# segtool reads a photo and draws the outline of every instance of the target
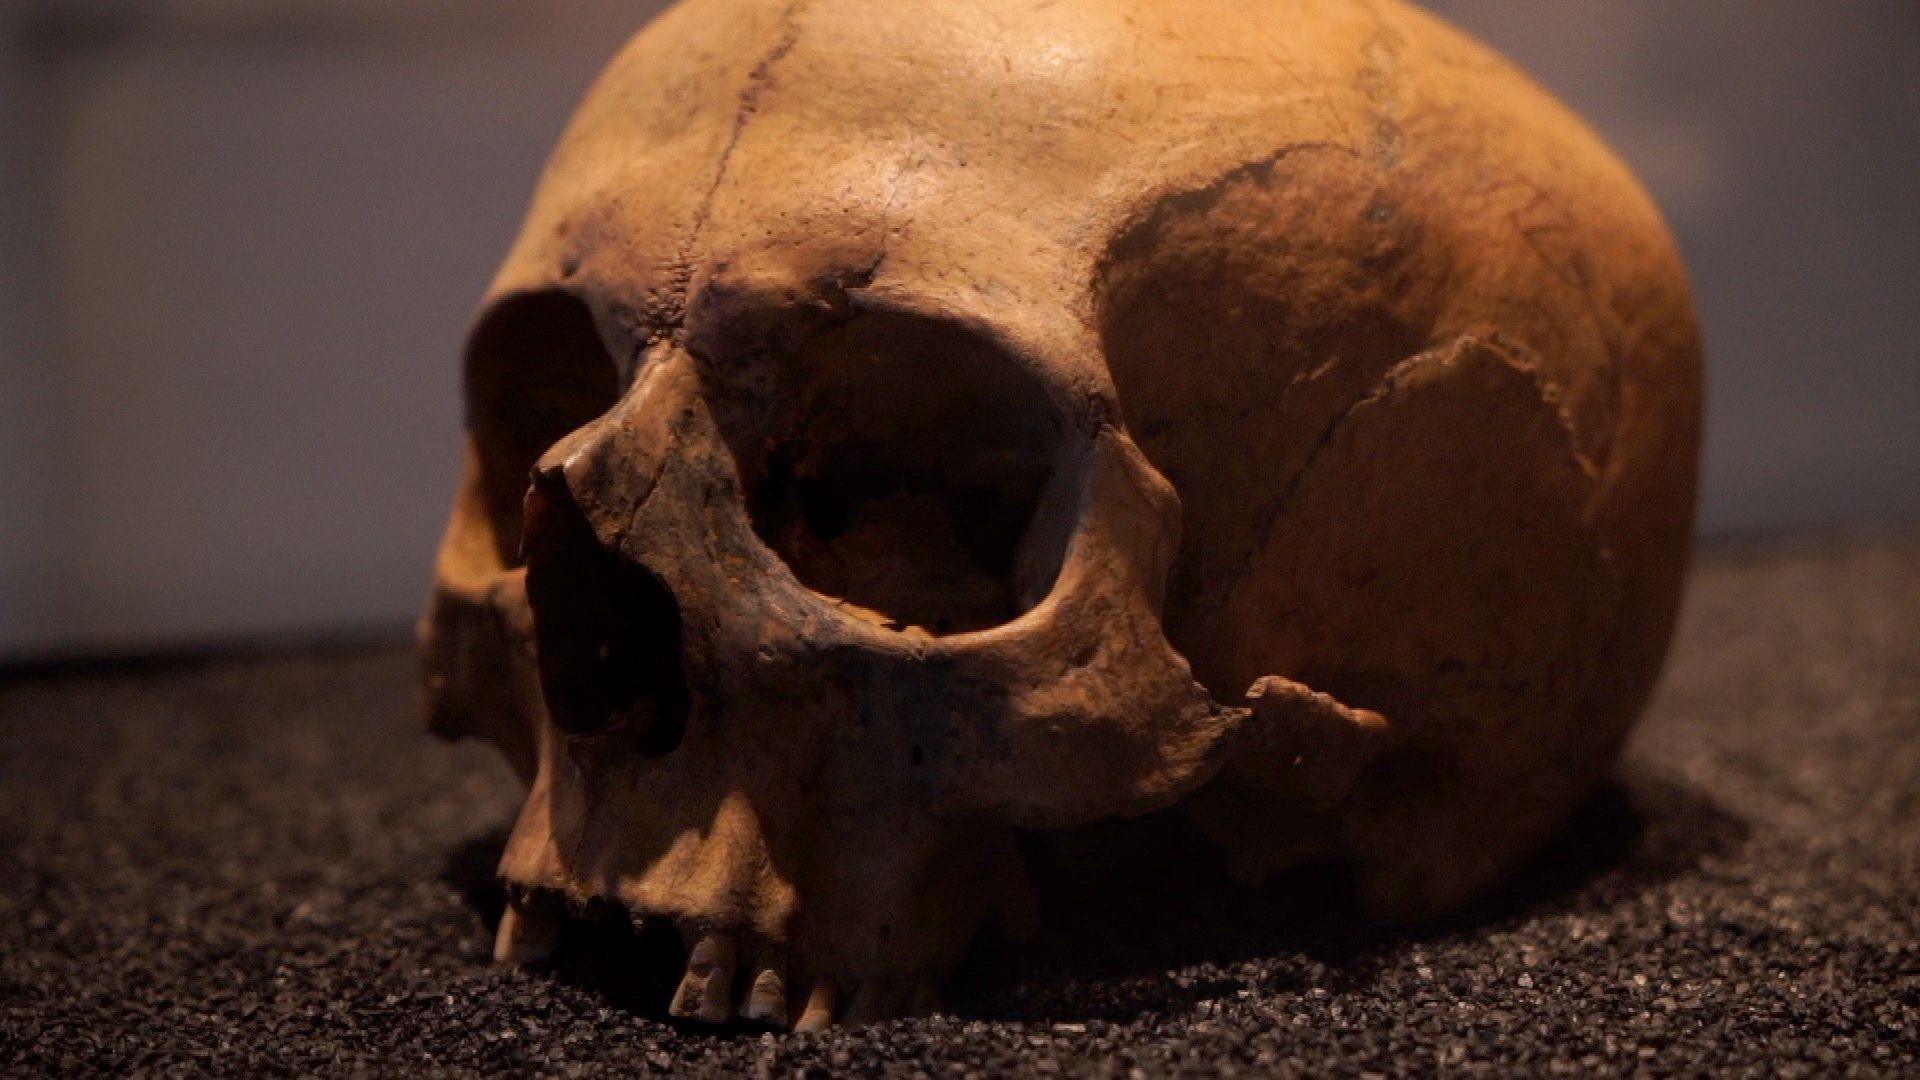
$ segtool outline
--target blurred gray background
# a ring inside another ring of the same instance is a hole
[[[391,631],[413,618],[457,467],[456,350],[474,303],[514,231],[542,159],[591,75],[659,5],[651,0],[2,0],[0,21],[0,660]],[[1696,279],[1709,345],[1711,401],[1702,530],[1711,535],[1920,520],[1920,5],[1911,0],[1830,4],[1812,0],[1567,1],[1449,0],[1431,5],[1507,52],[1589,118],[1640,172],[1674,223]]]

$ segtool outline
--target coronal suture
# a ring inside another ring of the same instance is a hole
[[[1426,919],[1474,899],[1535,849],[1608,771],[1661,666],[1688,553],[1700,423],[1700,354],[1686,278],[1663,222],[1632,178],[1576,119],[1487,49],[1396,0],[1064,0],[1046,5],[1004,0],[686,0],[621,52],[568,129],[466,347],[467,460],[423,625],[427,711],[436,732],[491,739],[529,787],[499,868],[511,898],[495,947],[501,961],[541,959],[581,906],[677,926],[687,946],[674,1015],[815,1029],[930,1011],[960,954],[989,922],[1017,939],[1036,917],[1021,838],[1162,811],[1186,817],[1249,882],[1312,858],[1348,863],[1367,916]]]

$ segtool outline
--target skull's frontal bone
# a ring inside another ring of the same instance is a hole
[[[676,1014],[812,1025],[920,1011],[979,926],[1027,924],[1032,903],[1015,836],[1180,806],[1252,878],[1312,855],[1351,859],[1376,911],[1424,915],[1471,896],[1532,847],[1604,771],[1658,668],[1684,554],[1697,424],[1697,356],[1684,283],[1657,216],[1592,138],[1478,48],[1411,10],[1331,0],[1280,16],[1260,5],[1079,0],[1053,5],[695,0],[669,12],[621,55],[570,128],[467,348],[468,470],[442,550],[424,639],[434,728],[493,739],[531,788],[500,866],[514,896],[496,952],[524,960],[551,948],[566,903],[601,903],[679,927],[689,949]]]

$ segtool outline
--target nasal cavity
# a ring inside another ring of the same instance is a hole
[[[1014,565],[1058,457],[1064,424],[1035,375],[993,342],[948,321],[870,312],[820,333],[790,355],[773,358],[779,405],[760,416],[752,431],[731,433],[756,532],[804,584],[898,630],[911,626],[936,636],[984,629],[1012,620],[1038,600],[1028,568]]]
[[[528,598],[533,614],[540,683],[551,719],[563,731],[574,736],[627,731],[645,756],[662,756],[678,746],[685,732],[691,701],[682,666],[682,618],[672,592],[651,572],[600,543],[558,470],[537,472],[527,499],[526,549]]]

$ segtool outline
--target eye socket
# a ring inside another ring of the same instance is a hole
[[[756,532],[810,588],[866,609],[899,627],[916,626],[936,636],[985,629],[1018,618],[1037,598],[1016,579],[1015,560],[1058,456],[1064,424],[1039,382],[993,343],[945,321],[885,313],[869,313],[816,335],[791,355],[772,357],[775,405],[731,433]]]
[[[480,455],[480,494],[501,566],[518,565],[522,539],[522,505],[534,464],[557,441],[611,409],[619,397],[619,373],[616,363],[602,341],[589,308],[580,298],[564,290],[548,289],[511,294],[490,305],[471,334],[466,353],[467,426]]]

